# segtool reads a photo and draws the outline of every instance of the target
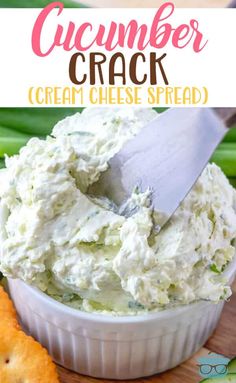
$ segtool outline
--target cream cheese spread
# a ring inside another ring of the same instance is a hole
[[[231,290],[222,276],[222,271],[235,255],[234,240],[236,236],[236,192],[220,169],[214,164],[208,165],[195,185],[167,225],[159,233],[156,229],[158,220],[150,205],[150,192],[142,193],[135,189],[127,204],[119,208],[107,199],[91,197],[87,192],[88,186],[96,182],[102,172],[107,169],[109,160],[123,145],[140,131],[145,124],[157,116],[153,109],[122,108],[89,108],[57,123],[49,137],[45,141],[33,137],[17,156],[6,158],[6,169],[0,170],[0,269],[7,277],[18,278],[41,289],[59,301],[85,311],[93,311],[124,315],[163,309],[200,300],[218,301],[230,297]]]

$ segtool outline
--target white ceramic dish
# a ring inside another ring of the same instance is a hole
[[[208,302],[201,302],[156,313],[132,317],[115,317],[81,312],[59,303],[38,290],[18,280],[9,279],[9,289],[24,328],[46,347],[56,362],[79,373],[96,377],[115,379],[132,379],[162,372],[175,366],[187,359],[203,345],[212,333],[218,322],[224,303],[215,304]],[[236,257],[224,273],[231,284],[236,273]]]

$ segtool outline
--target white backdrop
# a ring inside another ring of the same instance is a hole
[[[170,43],[164,48],[158,51],[158,56],[167,52],[167,57],[162,61],[169,81],[169,87],[196,87],[200,89],[206,87],[208,91],[208,100],[203,106],[236,106],[236,51],[235,47],[236,25],[236,9],[176,9],[170,19],[173,26],[188,22],[192,17],[199,21],[200,29],[208,43],[200,53],[194,53],[191,44],[184,49],[176,49]],[[0,9],[0,38],[1,48],[0,71],[0,106],[69,106],[68,101],[64,104],[51,102],[39,104],[31,104],[29,98],[29,87],[35,89],[47,87],[51,88],[78,87],[69,80],[68,67],[71,56],[76,50],[67,52],[58,46],[48,57],[38,57],[32,52],[31,39],[32,29],[40,9]],[[64,9],[61,15],[57,18],[51,16],[50,22],[46,23],[43,36],[45,45],[53,38],[57,22],[66,27],[70,19],[78,25],[89,20],[95,28],[101,23],[109,25],[112,20],[118,22],[127,23],[135,17],[139,24],[151,22],[155,14],[156,9],[130,9]],[[88,105],[92,101],[89,97],[90,86],[88,82],[83,87],[83,100],[76,99],[70,106]],[[86,63],[81,67],[84,71],[88,71],[88,52],[95,51],[106,53],[108,59],[114,52],[105,52],[104,48],[98,47],[92,47],[90,51],[84,53],[86,57]],[[139,90],[142,105],[148,105],[147,94],[148,83]],[[137,50],[126,49],[117,49],[124,52],[128,66],[129,59]],[[138,66],[138,76],[142,77],[143,72],[148,70],[148,64]],[[104,66],[104,71],[106,82],[108,81],[108,61]],[[165,96],[159,102],[160,106],[170,106],[171,102],[165,102]],[[145,50],[146,54],[156,50],[149,47]],[[181,106],[174,101],[172,105]],[[160,78],[160,87],[164,85]],[[104,86],[109,87],[107,82]],[[121,85],[118,80],[117,85]],[[187,102],[186,106],[191,106]],[[197,106],[202,106],[201,102]]]

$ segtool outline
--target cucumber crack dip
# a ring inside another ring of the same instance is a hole
[[[87,108],[81,114],[77,113],[57,123],[52,132],[45,140],[33,138],[20,150],[20,154],[6,159],[6,168],[0,171],[1,222],[0,227],[1,243],[0,268],[4,275],[11,278],[18,278],[37,287],[58,301],[84,311],[120,315],[133,315],[190,303],[201,300],[217,301],[229,298],[231,291],[222,273],[235,254],[234,240],[236,236],[236,192],[220,169],[214,164],[208,165],[191,191],[163,230],[158,230],[158,213],[152,211],[150,191],[142,193],[136,188],[128,201],[122,206],[118,207],[110,200],[87,195],[88,186],[96,182],[102,172],[107,169],[109,159],[149,121],[156,117],[157,113],[151,109],[123,108]]]

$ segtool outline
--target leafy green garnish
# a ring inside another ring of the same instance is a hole
[[[144,307],[142,304],[141,304],[135,301],[129,301],[128,303],[128,307],[131,309],[142,309],[143,311]]]
[[[94,136],[94,133],[85,131],[73,131],[75,132],[68,133],[68,136],[76,135],[85,136]]]
[[[1,158],[0,159],[0,168],[4,168],[5,166],[5,160]]]
[[[1,0],[0,3],[0,8],[5,8],[3,7],[10,8],[43,8],[49,4],[51,2],[48,0]],[[63,2],[65,8],[87,8],[87,6],[72,0],[65,0],[61,1]]]
[[[220,271],[218,270],[216,265],[215,264],[211,264],[213,265],[210,265],[210,270],[214,272],[215,273],[220,274]]]

